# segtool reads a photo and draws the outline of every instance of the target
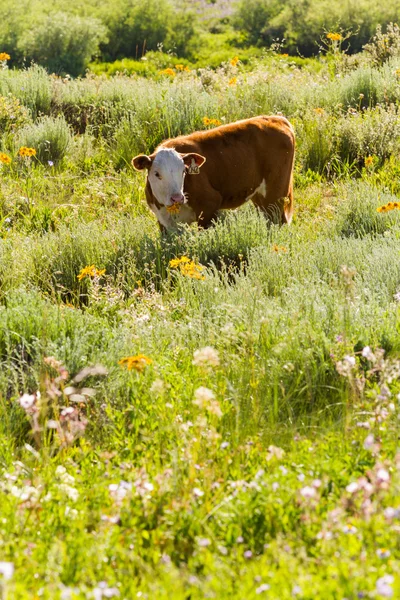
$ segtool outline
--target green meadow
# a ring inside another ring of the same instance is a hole
[[[142,61],[127,53],[117,66],[106,56],[82,77],[49,74],[50,66],[15,64],[6,41],[0,59],[0,595],[2,600],[197,599],[349,600],[400,597],[400,455],[398,442],[400,407],[400,34],[396,25],[378,32],[367,47],[347,50],[347,34],[337,27],[322,33],[323,52],[317,57],[296,56],[291,47],[252,45],[248,35],[229,48],[220,30],[215,33],[215,65],[206,63],[207,32],[202,53],[174,55],[154,49]],[[154,149],[163,139],[256,115],[284,114],[296,129],[295,212],[291,226],[277,227],[250,205],[222,214],[210,229],[184,226],[177,233],[162,236],[144,197],[145,175],[132,169],[131,157]],[[290,44],[300,43],[293,33]]]

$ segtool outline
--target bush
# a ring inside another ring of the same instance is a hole
[[[15,146],[17,151],[22,145],[36,149],[36,156],[39,161],[44,164],[51,160],[54,164],[60,161],[65,157],[72,141],[72,135],[70,129],[63,116],[55,118],[45,116],[40,119],[34,124],[24,127],[15,138]]]
[[[37,27],[31,29],[18,43],[28,59],[34,61],[47,68],[50,72],[60,74],[69,74],[75,76],[82,75],[90,61],[98,52],[100,42],[106,41],[106,29],[98,19],[78,17],[61,12],[48,15]]]

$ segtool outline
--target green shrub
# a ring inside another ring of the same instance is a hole
[[[72,141],[72,135],[70,129],[63,116],[55,118],[46,116],[39,119],[36,123],[27,126],[20,130],[14,141],[16,150],[22,146],[33,147],[36,151],[36,156],[39,161],[44,164],[50,162],[57,163],[61,161],[67,153]]]
[[[40,114],[49,114],[52,98],[52,83],[44,68],[37,65],[34,65],[26,69],[20,71],[0,70],[0,94],[5,96],[10,93],[22,103],[26,108],[30,110],[32,118],[36,118]]]
[[[50,14],[19,40],[19,45],[28,59],[36,62],[43,66],[52,73],[63,74],[69,74],[73,76],[77,76],[82,74],[92,58],[98,53],[100,43],[106,41],[106,29],[98,19],[74,16],[63,12],[58,12]]]

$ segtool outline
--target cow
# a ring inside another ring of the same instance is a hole
[[[139,171],[147,169],[147,178],[145,192],[148,205],[157,217],[161,231],[176,229],[178,223],[197,223],[203,227],[208,227],[221,209],[235,209],[250,199],[269,219],[282,224],[291,222],[293,211],[293,174],[295,139],[293,128],[287,119],[281,116],[257,116],[207,130],[184,135],[162,142],[150,156],[140,155],[132,159],[132,166]]]

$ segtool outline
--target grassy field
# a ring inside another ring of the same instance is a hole
[[[400,99],[400,60],[395,51],[382,56],[380,45],[354,57],[343,55],[336,40],[328,38],[328,54],[316,60],[294,59],[271,51],[244,64],[233,57],[219,67],[186,70],[173,60],[147,77],[88,75],[85,79],[56,78],[35,65],[22,71],[0,68],[0,593],[4,600],[134,598],[161,599],[341,599],[400,597],[400,454],[398,450],[400,380],[400,215],[399,211]],[[250,205],[223,215],[212,229],[183,228],[179,235],[160,238],[157,223],[144,202],[144,177],[129,165],[134,154],[150,151],[164,138],[248,116],[279,112],[290,118],[298,139],[295,173],[295,215],[291,227],[272,226]]]

